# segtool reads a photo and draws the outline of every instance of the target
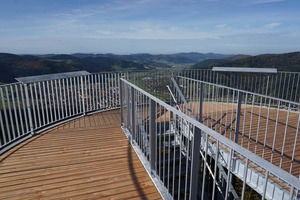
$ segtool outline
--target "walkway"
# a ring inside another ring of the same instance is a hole
[[[161,199],[159,194],[138,158],[128,142],[120,127],[120,117],[119,110],[105,112],[91,115],[72,121],[45,133],[36,136],[14,148],[0,157],[0,199],[107,199]]]

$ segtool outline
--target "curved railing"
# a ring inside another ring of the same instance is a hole
[[[25,140],[35,134],[65,121],[79,117],[87,113],[97,111],[114,109],[120,107],[119,88],[119,81],[120,77],[127,76],[127,73],[99,73],[80,76],[35,82],[25,83],[18,83],[3,85],[0,86],[0,155],[17,144]]]

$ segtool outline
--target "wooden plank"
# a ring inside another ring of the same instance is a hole
[[[109,111],[88,116],[69,122],[64,125],[42,134],[34,137],[14,148],[9,152],[0,157],[0,199],[97,199],[101,198],[108,199],[128,198],[153,199],[161,199],[160,195],[151,181],[128,141],[120,128],[119,111]]]

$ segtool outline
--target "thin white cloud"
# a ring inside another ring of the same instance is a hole
[[[249,0],[247,2],[247,3],[252,4],[261,4],[272,3],[276,3],[286,1],[284,0],[251,0],[253,1]]]
[[[274,23],[270,23],[263,26],[268,29],[273,29],[281,25],[281,23],[273,22]]]
[[[228,24],[219,24],[214,27],[220,29],[228,28],[229,27]]]

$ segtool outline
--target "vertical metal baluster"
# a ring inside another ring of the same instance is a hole
[[[118,104],[117,101],[118,103],[117,92],[117,75],[119,74],[115,73],[113,75],[113,86],[112,90],[113,94],[113,107],[116,108]]]
[[[269,125],[268,127],[269,122],[270,118],[269,120],[270,112],[271,102],[271,98],[269,98],[269,100],[267,112],[267,116],[265,129],[264,142],[263,150],[262,154],[262,158],[264,158],[265,151],[266,145],[267,136],[268,132],[268,129]]]
[[[22,113],[22,109],[20,99],[19,92],[20,92],[19,88],[23,87],[21,86],[23,85],[17,84],[15,86],[17,101],[18,109],[19,117],[19,121],[21,128],[20,133],[19,131],[19,136],[23,135],[25,132],[23,120]],[[0,113],[1,116],[1,112]],[[1,111],[1,108],[0,110]]]
[[[73,98],[73,94],[72,81],[72,77],[68,78],[66,80],[66,92],[67,96],[66,103],[68,99],[68,114],[67,116],[69,117],[73,115],[71,107],[72,106],[71,102],[71,98]]]
[[[86,109],[85,94],[85,86],[84,81],[85,77],[81,76],[80,75],[81,90],[81,99],[82,109],[81,111],[84,116],[86,113]]]
[[[244,144],[245,130],[246,114],[247,114],[246,112],[248,105],[247,106],[248,101],[247,103],[248,99],[248,93],[246,92],[244,103],[243,121],[242,126],[243,126],[242,131],[242,137],[241,144],[244,148]]]
[[[176,136],[177,128],[175,128],[181,126],[177,123],[180,123],[178,122],[179,118],[178,120],[179,117],[176,115],[174,116],[175,122],[175,127],[174,125],[175,129],[174,139],[173,152],[173,168],[172,172],[173,170],[172,179],[173,180],[172,183],[173,181],[172,186],[172,195],[174,198],[175,190],[175,167],[176,161],[175,163],[176,157]],[[178,132],[180,130],[179,128]]]
[[[62,88],[64,86],[62,85],[63,79],[59,79],[58,82],[58,88],[60,101],[60,105],[59,108],[60,106],[61,119],[64,119],[65,116],[64,109],[65,111],[64,106],[64,100]]]
[[[52,80],[50,83],[50,87],[49,85],[49,81],[47,81],[47,88],[49,95],[48,93],[49,107],[50,121],[53,122],[54,120],[54,110],[56,109],[52,108],[52,104],[54,108],[55,105],[54,98],[54,96],[52,84]],[[52,97],[52,102],[51,99],[51,95]]]
[[[279,119],[280,104],[280,100],[278,100],[277,111],[276,118],[275,127],[273,139],[272,150],[270,162],[272,163],[273,159],[274,152],[275,148],[275,144],[277,133],[277,131]]]
[[[45,81],[43,81],[42,84],[44,97],[45,109],[45,116],[46,114],[45,119],[45,124],[49,124],[49,110],[50,102],[47,102],[47,96],[50,96],[50,93],[48,89],[46,93],[46,88]]]
[[[54,80],[55,93],[53,93],[53,95],[55,98],[55,105],[56,103],[55,109],[55,113],[57,118],[55,118],[55,121],[59,120],[61,118],[60,115],[59,107],[59,103],[58,94],[59,96],[58,91],[57,80]]]
[[[98,94],[99,88],[98,82],[99,83],[98,77],[99,79],[98,74],[94,74],[93,78],[94,82],[93,86],[94,90],[93,92],[94,96],[94,110],[98,110],[99,108],[99,92]]]
[[[212,117],[211,121],[211,125],[210,128],[213,129],[214,121],[218,121],[216,120],[214,114],[215,116],[215,98],[214,100],[215,96],[215,86],[210,84],[212,87],[212,93],[211,91],[212,95],[212,97],[211,101],[212,99],[210,106],[211,104],[211,119]]]
[[[292,200],[294,195],[294,186],[291,186],[290,192],[290,196],[289,199]],[[297,194],[296,197],[297,199]]]
[[[42,126],[46,125],[45,114],[44,105],[46,105],[45,99],[44,99],[42,94],[41,82],[38,82],[38,86],[40,98],[41,107],[42,113],[41,111],[42,118],[42,122],[41,126]]]
[[[247,149],[250,150],[251,137],[252,133],[251,135],[252,131],[252,124],[254,112],[255,94],[254,96],[252,93],[252,100],[251,109],[250,116],[251,114],[249,125],[248,140],[248,142]]]
[[[113,85],[112,87],[113,80],[113,76],[112,78],[113,74],[111,72],[109,75],[109,107],[112,108],[113,106],[113,96],[112,89]]]
[[[108,101],[107,99],[108,103],[108,107],[110,110],[111,106],[111,90],[110,92],[111,88],[111,80],[110,75],[112,74],[108,73],[107,74],[107,95]]]
[[[97,103],[97,109],[101,109],[101,87],[100,80],[101,82],[100,75],[101,74],[97,74],[97,85],[96,83],[97,87],[96,93]],[[119,86],[121,84],[120,79],[118,79],[120,83],[119,82]]]
[[[220,117],[221,115],[220,126],[219,133],[222,133],[222,125],[227,123],[226,122],[226,120],[224,124],[223,120],[224,116],[223,118],[223,113],[224,99],[224,87],[222,87],[221,90],[221,112]],[[224,130],[226,131],[226,125]],[[224,114],[227,115],[227,113]]]
[[[246,163],[243,165],[245,165],[243,174],[244,174],[243,180],[242,195],[241,199],[243,200],[245,196],[246,185],[247,179],[248,170],[249,160],[250,159],[246,158]]]
[[[36,106],[36,111],[38,120],[36,121],[39,123],[36,123],[36,128],[39,127],[41,127],[41,123],[40,108],[39,101],[39,97],[37,89],[37,83],[35,83],[33,84],[34,90],[34,94],[36,94],[32,96],[35,98],[36,105],[35,108]]]
[[[70,96],[66,94],[66,83],[68,79],[67,77],[66,79],[62,79],[62,86],[63,98],[62,96],[63,102],[62,107],[64,118],[68,117],[69,115],[68,113],[67,96]]]
[[[195,128],[193,125],[191,129],[189,129],[188,133],[188,137],[186,139],[187,143],[186,152],[186,163],[185,180],[185,191],[184,195],[185,193],[184,199],[188,198],[187,197],[188,184],[189,170],[188,172],[189,166],[190,150],[190,146],[191,130],[194,134],[195,132]],[[190,123],[189,126],[190,127],[191,127]],[[191,176],[190,179],[191,181]]]
[[[7,143],[6,134],[4,130],[4,125],[2,115],[2,108],[0,108],[0,121],[1,133],[0,137],[1,135],[0,140],[0,148]],[[2,88],[1,89],[2,91]]]
[[[10,84],[10,89],[12,97],[13,108],[15,121],[16,125],[16,131],[14,136],[16,137],[14,138],[18,138],[20,135],[20,129],[19,125],[20,123],[18,119],[18,117],[16,103],[15,101],[17,100],[17,101],[19,100],[15,98],[13,86],[11,85]],[[16,87],[15,86],[16,90],[15,90],[17,94],[18,92],[18,91]]]
[[[287,86],[285,89],[286,89],[286,95],[284,99],[288,100],[292,100],[291,99],[292,88],[290,88],[291,77],[291,73],[287,74],[289,75],[288,81],[288,85]],[[290,91],[290,96],[289,94]]]
[[[283,72],[280,72],[280,76],[279,81],[277,85],[278,85],[278,89],[274,91],[278,91],[278,93],[276,97],[279,98],[280,98],[281,91],[281,87],[280,87],[282,84],[282,76]],[[277,78],[276,81],[277,83]]]
[[[298,76],[296,87],[294,99],[294,102],[299,102],[300,100],[299,98],[297,101],[297,98],[300,92],[298,92],[300,77],[300,73],[297,74]]]
[[[92,92],[91,83],[92,75],[87,75],[87,79],[85,83],[87,88],[88,88],[87,96],[88,100],[86,102],[89,104],[87,108],[87,111],[91,111],[92,109],[92,97],[93,99]]]
[[[76,89],[76,94],[75,92],[76,100],[75,104],[76,108],[76,114],[82,113],[82,96],[81,98],[82,94],[81,88],[82,82],[81,77],[76,77],[76,82],[74,84],[76,85],[74,85]]]
[[[6,111],[5,101],[3,93],[3,89],[4,88],[0,87],[0,92],[2,103],[2,110],[4,114],[4,118],[5,122],[4,124],[6,124],[6,132],[4,131],[4,127],[2,119],[2,113],[0,113],[1,121],[1,127],[3,134],[4,144],[9,143],[11,140],[10,128],[7,126],[9,123]]]
[[[287,93],[286,89],[285,91],[286,87],[286,83],[287,73],[285,73],[284,78],[284,82],[282,86],[283,88],[281,95],[282,94],[281,98],[284,99],[285,99],[284,96],[285,93]]]
[[[293,73],[293,81],[292,82],[290,91],[291,91],[289,100],[292,101],[294,100],[292,100],[293,98],[294,89],[295,79],[296,73]]]
[[[133,87],[131,87],[131,98],[130,96],[131,100],[131,124],[132,124],[131,128],[132,140],[136,140],[136,128],[135,113],[136,112],[135,107],[135,91]]]
[[[298,119],[297,128],[296,130],[294,142],[293,149],[292,157],[290,165],[290,169],[289,171],[291,175],[293,170],[294,155],[295,156],[296,149],[298,138],[299,129],[300,123],[300,114],[299,112]]]
[[[228,198],[229,193],[231,189],[230,190],[231,180],[231,167],[234,151],[235,150],[230,149],[230,152],[228,165],[227,167],[228,171],[227,178],[226,183],[227,181],[225,196],[225,200],[229,199]]]
[[[102,73],[101,76],[101,94],[102,104],[102,108],[105,108],[106,107],[105,96],[106,96],[104,88],[104,77]]]
[[[284,153],[285,145],[287,134],[288,125],[289,121],[290,109],[291,103],[289,103],[288,110],[286,118],[286,123],[285,125],[284,138],[283,140],[281,152],[280,163],[279,167],[281,168],[282,166],[282,162]]]
[[[6,86],[5,89],[7,101],[8,109],[10,123],[8,124],[11,125],[11,129],[12,133],[11,137],[14,137],[12,138],[11,139],[11,140],[15,139],[16,135],[14,124],[15,126],[15,124],[13,120],[12,112],[11,103],[10,97],[8,91],[8,86]],[[11,92],[13,92],[12,90]]]
[[[186,128],[183,128],[182,132],[181,130],[179,134],[180,135],[179,142],[179,149],[180,147],[179,153],[180,151],[179,156],[179,168],[178,175],[179,173],[178,188],[178,200],[180,200],[180,196],[181,180],[181,171],[182,159],[182,155],[181,157],[182,153],[181,152],[183,151],[182,144],[183,143],[182,140],[183,132],[185,132],[185,134],[188,134],[184,131],[186,131]],[[184,122],[182,118],[180,119],[181,121],[181,126],[185,126],[183,124]],[[188,126],[188,124],[185,125]]]
[[[240,125],[241,109],[243,95],[242,92],[238,91],[238,100],[237,104],[236,119],[235,134],[234,140],[236,144],[237,142],[238,144],[238,140],[240,129]]]
[[[261,120],[262,106],[262,95],[260,98],[259,113],[258,119],[257,122],[258,125],[256,131],[255,147],[254,153],[256,154],[258,142],[259,135],[260,125]]]
[[[124,101],[123,97],[124,99],[123,94],[124,96],[123,91],[123,82],[120,78],[119,80],[119,84],[120,90],[119,89],[120,95],[120,103],[121,101],[120,108],[121,113],[120,111],[121,118],[120,116],[121,122],[121,126],[125,125],[124,124],[124,116],[123,118],[124,110],[123,100]],[[99,80],[99,73],[98,75],[98,82]]]
[[[92,100],[93,104],[93,110],[96,110],[96,104],[95,101],[96,103],[95,99],[96,95],[95,96],[96,91],[95,93],[96,87],[96,74],[93,74],[92,77],[92,94],[93,102]]]
[[[32,107],[31,108],[33,111],[33,118],[34,120],[33,129],[36,129],[38,127],[37,118],[36,120],[37,116],[36,111],[35,106],[36,108],[35,104],[34,97],[35,96],[33,90],[33,84],[36,84],[34,83],[29,85],[30,89],[30,92],[31,96],[30,94],[31,100],[32,105],[31,103]]]
[[[207,164],[206,166],[207,161],[208,149],[208,143],[209,137],[207,133],[205,135],[205,154],[203,162],[203,165],[204,169],[203,167],[202,178],[203,178],[202,181],[202,190],[201,199],[204,199],[205,188],[206,184],[205,185],[206,176],[206,172],[207,168],[206,170]]]
[[[235,92],[237,91],[233,90],[230,89],[230,90],[232,93],[231,108],[230,124],[230,135],[229,139],[233,141],[234,141],[235,136],[234,135],[232,139],[232,135],[233,129],[234,116],[234,112],[235,96]]]
[[[227,136],[228,138],[227,133],[228,122],[229,124],[228,120],[229,116],[228,115],[229,99],[229,90],[230,89],[226,88],[227,92],[226,99],[226,112],[225,110],[226,114],[225,127],[225,131],[224,135],[226,138]],[[231,132],[230,130],[229,132],[230,136],[229,139],[231,136],[230,132]]]
[[[165,185],[166,185],[165,180],[165,173],[166,169],[165,171],[166,167],[165,165],[166,161],[166,119],[167,111],[165,107],[163,108],[164,110],[164,121],[163,136],[163,143],[162,141],[163,147],[163,159],[162,157],[163,161],[163,171],[162,180],[164,184]]]
[[[28,85],[26,83],[25,85],[25,92],[26,102],[28,114],[29,122],[30,130],[31,134],[34,134],[34,126],[32,117],[34,116],[32,114],[31,107],[29,93],[29,89],[30,89],[32,89],[29,85],[29,87],[28,89]],[[32,94],[32,92],[30,93]],[[32,95],[30,96],[32,97]],[[32,105],[33,107],[33,104]]]
[[[217,140],[216,144],[215,159],[214,173],[213,176],[213,186],[212,195],[212,199],[215,199],[215,189],[216,185],[218,188],[217,183],[218,185],[217,180],[217,172],[218,168],[219,152],[219,140]]]
[[[25,98],[24,99],[24,95],[23,86],[25,89],[25,85],[20,85],[21,97],[23,106],[22,107],[24,108],[22,108],[24,115],[25,131],[22,133],[26,133],[30,131],[30,125],[27,123],[29,123],[28,120],[27,105],[27,102]]]
[[[264,200],[265,198],[267,188],[269,175],[269,171],[267,170],[266,169],[265,180],[263,190],[262,198],[260,199]]]
[[[109,96],[108,91],[108,81],[107,74],[104,74],[104,81],[105,85],[104,83],[105,92],[105,96],[104,94],[105,100],[105,108],[106,110],[109,106],[108,102],[109,104],[109,100],[108,97],[109,99],[108,94]]]
[[[200,151],[201,137],[201,130],[197,127],[196,126],[193,134],[192,147],[191,169],[191,173],[190,178],[191,176],[190,183],[190,188],[189,199],[190,199],[194,200],[197,199],[198,184],[199,168],[199,161]]]

